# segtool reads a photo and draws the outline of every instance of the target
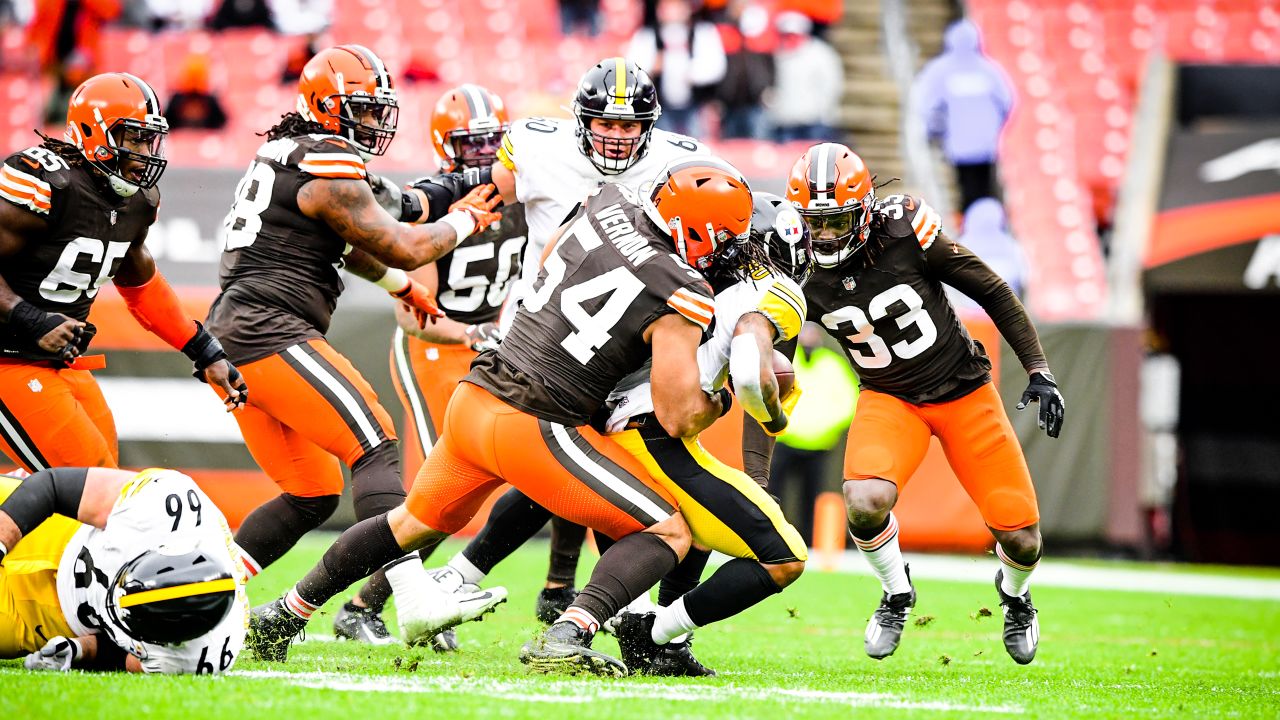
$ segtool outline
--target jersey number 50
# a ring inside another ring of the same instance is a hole
[[[848,354],[859,367],[869,369],[886,368],[896,357],[905,360],[918,356],[935,343],[938,334],[935,324],[923,306],[923,299],[910,285],[899,284],[874,296],[868,304],[867,313],[855,306],[847,306],[823,315],[821,319],[822,324],[835,334],[843,334],[849,344]],[[892,317],[900,330],[915,326],[920,334],[913,339],[903,339],[890,346],[876,334],[871,321]],[[852,333],[840,328],[847,324],[852,324]],[[853,345],[865,346],[865,351],[856,349]]]
[[[645,289],[644,283],[625,267],[618,267],[575,285],[561,288],[568,267],[562,253],[575,251],[568,244],[575,240],[586,255],[604,243],[584,215],[568,228],[554,250],[545,260],[542,283],[533,294],[522,301],[524,309],[531,313],[537,313],[552,300],[558,289],[560,314],[573,329],[561,342],[561,346],[583,365],[588,364],[598,350],[612,338],[610,331],[621,319],[631,304]],[[594,314],[589,314],[583,305],[606,294],[607,298]]]

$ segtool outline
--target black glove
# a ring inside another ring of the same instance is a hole
[[[498,326],[491,322],[479,323],[481,324],[470,325],[465,328],[464,333],[468,345],[473,351],[480,352],[497,349],[502,339],[502,334]]]
[[[1038,402],[1038,426],[1045,431],[1050,438],[1057,438],[1064,422],[1065,410],[1065,402],[1052,375],[1047,371],[1035,371],[1030,376],[1029,384],[1016,407],[1021,411],[1031,402]]]
[[[196,320],[197,328],[197,333],[183,346],[182,351],[194,364],[194,371],[193,376],[197,379],[204,381],[203,371],[212,364],[227,357],[219,341],[205,329],[202,323]]]
[[[96,326],[87,322],[82,326],[75,329],[73,339],[60,351],[59,356],[62,361],[69,365],[74,362],[77,357],[85,352],[96,334]]]
[[[727,387],[721,387],[717,392],[712,394],[719,397],[722,407],[719,417],[723,417],[731,410],[733,403],[733,398],[732,394]]]

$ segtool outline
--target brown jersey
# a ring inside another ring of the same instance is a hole
[[[972,340],[944,293],[944,282],[980,301],[1028,368],[1045,361],[1032,325],[1008,286],[975,255],[942,234],[938,214],[920,199],[895,194],[875,205],[871,236],[864,249],[838,268],[818,268],[804,288],[811,320],[821,323],[847,352],[864,387],[916,404],[948,401],[966,395],[990,380],[991,363],[982,345]]]
[[[573,426],[584,426],[622,378],[640,368],[651,356],[651,347],[643,338],[644,329],[663,315],[677,312],[705,330],[711,322],[714,307],[709,284],[673,253],[669,235],[642,209],[633,193],[621,185],[609,184],[597,190],[575,214],[553,252],[547,257],[531,295],[522,299],[511,328],[498,351],[480,354],[465,380],[482,387],[508,403],[542,419]]]
[[[234,363],[246,363],[273,355],[293,345],[325,335],[343,285],[339,273],[347,243],[323,221],[304,216],[297,203],[299,189],[316,178],[366,180],[365,164],[352,145],[337,136],[318,134],[272,140],[263,144],[237,187],[234,204],[224,221],[220,284],[222,291],[209,311],[208,329],[219,338]]]
[[[48,148],[35,146],[9,156],[0,167],[0,198],[41,217],[48,227],[42,238],[29,238],[19,254],[0,263],[0,276],[19,297],[42,310],[85,322],[100,287],[113,277],[133,243],[140,242],[157,215],[160,194],[157,188],[143,189],[128,198],[119,197],[85,165],[70,166],[66,160]],[[0,325],[0,356],[38,360],[53,359],[54,355],[41,350],[36,343],[13,335],[6,325]]]
[[[468,325],[496,321],[513,282],[519,275],[522,252],[527,240],[528,231],[523,204],[505,205],[501,210],[502,218],[499,223],[462,241],[458,246],[435,262],[438,275],[437,302],[451,319]]]

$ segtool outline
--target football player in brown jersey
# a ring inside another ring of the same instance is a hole
[[[299,81],[297,109],[269,131],[238,188],[226,220],[219,293],[208,314],[211,329],[226,336],[224,346],[250,382],[264,388],[236,417],[250,454],[284,492],[251,512],[235,535],[252,574],[276,560],[335,510],[344,484],[339,462],[351,468],[355,514],[361,519],[376,516],[398,505],[405,498],[393,425],[370,386],[352,364],[326,342],[325,337],[341,289],[340,266],[375,282],[425,315],[440,316],[432,295],[404,272],[436,260],[474,232],[499,219],[491,210],[486,188],[478,188],[435,223],[414,222],[427,218],[420,199],[394,219],[375,199],[365,162],[386,150],[395,133],[398,108],[392,79],[379,57],[363,46],[346,45],[323,50],[308,62]]]
[[[923,460],[932,436],[938,438],[961,484],[977,506],[996,541],[996,585],[1004,610],[1004,645],[1015,662],[1031,663],[1038,645],[1038,626],[1028,587],[1042,549],[1035,492],[1023,454],[990,375],[991,363],[982,345],[972,340],[943,291],[946,282],[983,306],[1030,376],[1017,408],[1039,403],[1039,426],[1057,438],[1064,420],[1064,404],[1030,318],[1008,285],[981,260],[942,232],[940,215],[920,199],[895,194],[877,202],[872,177],[861,158],[843,144],[823,143],[807,149],[791,170],[785,195],[810,226],[818,267],[805,287],[810,319],[821,324],[847,351],[859,374],[862,390],[849,434],[844,467],[844,490],[851,534],[882,584],[883,598],[866,629],[865,652],[877,660],[894,653],[916,596],[898,545],[898,525],[892,511],[900,492]]]
[[[402,446],[405,477],[413,477],[439,437],[448,400],[480,350],[495,349],[500,339],[497,322],[512,283],[519,277],[521,256],[529,234],[522,203],[503,205],[501,222],[462,241],[453,251],[409,274],[437,299],[447,316],[424,326],[404,304],[399,306],[390,359],[393,382],[406,413]],[[431,115],[430,136],[442,173],[457,173],[491,167],[510,121],[503,100],[489,89],[471,83],[449,89],[437,102]],[[392,641],[380,614],[392,589],[380,571],[334,617],[335,636],[378,644]],[[551,620],[577,595],[572,585],[585,528],[556,518],[556,524],[547,587],[539,596],[539,608],[563,597]],[[548,522],[545,511],[535,507],[517,491],[511,490],[496,502],[488,523],[527,528],[530,536]],[[433,187],[430,177],[410,184],[409,190],[425,188],[429,197],[444,190],[445,177],[438,177]],[[455,632],[448,629],[430,641],[438,651],[457,648]],[[426,559],[435,547],[421,548],[419,555]],[[393,198],[386,204],[394,208],[398,201]]]
[[[703,276],[736,245],[747,242],[752,206],[750,190],[738,171],[714,158],[702,157],[673,162],[651,192],[639,197],[622,185],[607,184],[589,197],[549,244],[536,291],[524,300],[498,351],[481,354],[449,403],[442,434],[416,479],[405,504],[384,516],[361,522],[343,534],[317,566],[283,598],[254,610],[249,643],[258,654],[284,658],[290,640],[305,624],[305,608],[317,607],[355,580],[385,564],[399,603],[446,604],[460,608],[449,616],[421,606],[418,628],[401,627],[407,637],[435,634],[441,627],[425,620],[464,618],[485,592],[462,601],[429,588],[400,585],[399,567],[418,564],[396,556],[464,527],[492,491],[507,481],[551,512],[593,528],[617,540],[595,566],[591,580],[564,614],[543,635],[523,648],[520,659],[538,670],[626,674],[626,665],[589,647],[598,625],[666,574],[688,551],[691,534],[673,499],[626,450],[587,424],[620,379],[652,360],[654,415],[672,437],[694,436],[727,410],[728,392],[704,393],[695,353],[714,313],[711,290]]]
[[[153,89],[142,80],[128,73],[108,73],[89,78],[70,96],[66,142],[47,138],[41,144],[10,155],[0,167],[0,345],[0,450],[31,472],[60,465],[115,467],[119,459],[115,426],[103,396],[89,371],[106,366],[102,356],[84,356],[97,328],[86,321],[100,286],[112,279],[137,322],[195,362],[196,376],[217,387],[231,408],[245,402],[245,385],[213,336],[185,313],[144,243],[157,214],[160,196],[156,185],[166,165],[162,144],[168,127]]]

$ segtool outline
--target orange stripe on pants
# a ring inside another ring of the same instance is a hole
[[[45,363],[0,361],[0,450],[31,473],[47,467],[68,466],[118,467],[118,444],[114,421],[100,389],[90,373],[84,370],[56,369]]]
[[[340,493],[344,484],[341,470],[335,458],[350,467],[374,446],[397,440],[389,414],[379,405],[376,393],[350,362],[321,338],[239,367],[250,390],[248,408],[235,414],[246,443],[255,460],[284,492],[305,497]]]
[[[864,389],[858,400],[858,409],[848,433],[844,469],[845,478],[854,480],[878,478],[894,482],[901,493],[925,457],[931,436],[937,436],[952,469],[990,528],[1011,531],[1037,523],[1039,518],[1034,486],[1021,448],[993,383],[988,383],[962,398],[943,403],[915,405],[883,393]]]
[[[456,533],[475,515],[485,498],[507,481],[553,514],[600,531],[616,539],[656,524],[675,512],[676,504],[671,495],[651,479],[640,462],[618,444],[587,427],[569,428],[548,423],[512,407],[479,387],[466,382],[459,384],[449,404],[443,434],[416,477],[406,502],[408,510],[420,521],[437,530]]]

